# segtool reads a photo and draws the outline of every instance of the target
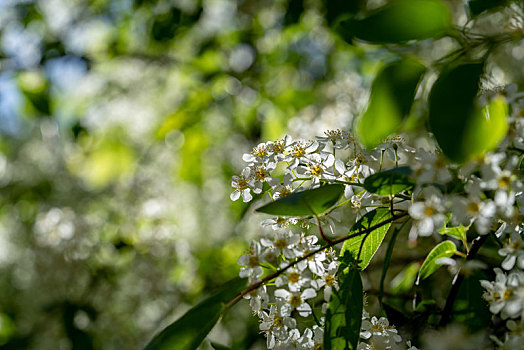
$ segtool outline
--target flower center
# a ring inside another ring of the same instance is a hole
[[[479,204],[475,202],[470,202],[467,207],[467,211],[470,213],[474,213],[474,214],[479,212],[480,208]]]
[[[288,277],[289,281],[292,283],[297,283],[299,281],[300,275],[299,273],[295,272],[291,272]]]
[[[266,169],[262,168],[258,168],[255,173],[255,177],[259,180],[263,180],[265,178],[269,175]]]
[[[425,207],[424,215],[425,214],[427,216],[432,216],[434,215],[436,211],[435,210],[432,206],[429,205]]]
[[[331,274],[328,274],[325,278],[326,285],[330,286],[334,285],[335,281],[334,275],[333,277]]]
[[[302,304],[303,303],[301,297],[296,295],[294,295],[290,297],[290,305],[296,308]]]
[[[294,146],[292,152],[292,153],[295,157],[299,157],[305,154],[305,148],[302,146]]]
[[[250,257],[249,255],[249,267],[257,267],[259,264],[259,260],[258,256],[251,255]]]
[[[277,239],[274,244],[276,248],[280,249],[281,250],[287,247],[287,241],[284,239]]]
[[[281,327],[283,324],[283,318],[279,316],[275,316],[273,319],[273,323],[275,327]]]
[[[242,190],[246,189],[248,187],[247,185],[247,181],[243,180],[238,180],[237,185],[237,189]]]
[[[511,182],[511,180],[510,176],[503,175],[498,179],[498,183],[501,188],[505,188],[510,186]]]
[[[318,176],[324,171],[321,167],[320,165],[317,165],[311,168],[311,174],[314,176]]]
[[[267,150],[265,146],[261,146],[259,147],[255,147],[251,153],[259,157],[263,157],[267,155]]]

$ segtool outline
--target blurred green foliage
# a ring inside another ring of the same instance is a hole
[[[328,128],[350,128],[354,118],[365,109],[368,89],[382,62],[419,54],[423,63],[434,62],[458,47],[450,38],[422,41],[408,50],[404,47],[351,45],[344,41],[362,40],[374,43],[402,43],[446,32],[450,21],[464,21],[464,5],[461,1],[436,4],[437,15],[421,33],[419,26],[394,30],[398,6],[413,6],[404,1],[377,12],[382,1],[226,0],[222,1],[106,0],[38,0],[0,3],[0,349],[140,349],[155,333],[181,315],[189,306],[203,299],[212,289],[237,275],[237,260],[259,228],[246,214],[253,210],[247,204],[229,201],[231,176],[240,170],[242,155],[261,140],[281,138],[285,132],[308,139]],[[265,344],[246,308],[238,307],[234,316],[225,316],[220,329],[210,336],[219,343],[234,343],[238,349],[259,348]],[[523,54],[511,42],[493,48],[486,66],[505,83],[511,80],[521,86],[523,72],[516,58]],[[470,1],[470,11],[484,20],[477,29],[489,34],[512,15],[491,16],[494,2]],[[392,281],[392,294],[406,293],[413,284],[419,264],[414,261]],[[412,126],[424,125],[426,110],[412,109]],[[396,17],[385,28],[372,25],[380,17]],[[344,23],[357,28],[349,37]],[[401,106],[401,119],[408,112]]]

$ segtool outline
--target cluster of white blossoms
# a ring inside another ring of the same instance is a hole
[[[481,236],[495,231],[498,238],[509,242],[499,252],[505,258],[502,266],[509,274],[497,269],[497,280],[493,282],[484,281],[482,285],[487,289],[486,297],[494,314],[501,313],[503,318],[520,319],[524,311],[524,252],[522,245],[524,207],[523,184],[519,175],[522,159],[523,131],[521,118],[512,122],[508,136],[498,150],[461,166],[450,163],[438,151],[409,146],[402,136],[389,137],[382,145],[368,151],[346,131],[331,130],[315,140],[293,140],[289,135],[277,141],[261,143],[242,157],[247,165],[238,176],[233,176],[231,199],[249,202],[255,196],[266,192],[272,201],[295,192],[318,187],[323,183],[345,184],[345,200],[320,217],[277,217],[264,220],[261,225],[271,230],[268,236],[252,242],[250,250],[237,261],[241,266],[240,276],[248,278],[250,284],[258,282],[264,276],[281,271],[275,279],[244,297],[249,299],[254,312],[261,319],[260,330],[266,335],[268,349],[313,349],[321,347],[323,320],[333,287],[337,288],[337,254],[334,249],[322,250],[317,236],[307,233],[307,228],[318,226],[333,235],[343,236],[348,230],[337,228],[338,216],[342,207],[351,208],[343,213],[353,224],[369,211],[381,207],[389,207],[408,214],[413,222],[409,238],[432,236],[439,237],[444,228],[460,226]],[[363,321],[360,349],[382,348],[387,349],[406,347],[394,328],[389,326],[387,319],[370,318]],[[367,177],[378,172],[404,166],[414,185],[394,196],[382,196],[366,191],[363,185]],[[303,260],[299,258],[316,250],[319,252]]]

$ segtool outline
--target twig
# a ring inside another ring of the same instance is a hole
[[[380,223],[350,235],[344,236],[331,241],[327,244],[315,250],[304,255],[292,262],[286,266],[268,276],[253,284],[240,293],[232,300],[225,306],[230,307],[234,305],[246,295],[260,287],[262,285],[268,282],[282,274],[284,272],[298,263],[314,255],[323,250],[331,247],[346,240],[371,232],[376,229],[396,220],[403,217],[409,215],[406,213],[401,213],[403,214],[396,215]]]

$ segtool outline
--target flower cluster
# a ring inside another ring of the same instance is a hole
[[[499,252],[504,258],[502,268],[508,272],[496,269],[496,282],[482,281],[492,313],[511,319],[521,318],[524,313],[524,254],[522,237],[524,208],[523,184],[518,175],[521,164],[522,151],[515,147],[523,138],[515,128],[522,123],[514,122],[509,132],[511,140],[503,143],[496,152],[490,153],[461,166],[449,162],[437,150],[410,146],[404,137],[398,136],[391,137],[378,147],[369,151],[358,143],[350,133],[332,129],[314,140],[293,140],[289,135],[278,141],[261,143],[242,158],[248,164],[238,176],[233,176],[231,199],[249,202],[256,196],[266,192],[271,200],[276,200],[297,192],[319,187],[326,183],[344,184],[344,200],[323,214],[304,217],[277,217],[264,220],[261,225],[271,232],[258,241],[253,241],[250,250],[237,261],[241,266],[240,276],[248,278],[250,285],[273,273],[277,277],[247,295],[254,313],[261,319],[260,329],[266,336],[268,349],[313,349],[321,346],[324,318],[333,288],[338,288],[337,270],[338,266],[336,249],[323,250],[318,238],[308,229],[317,227],[323,239],[330,242],[324,231],[340,235],[340,216],[351,226],[368,212],[379,207],[389,208],[392,214],[399,211],[412,220],[410,235],[411,240],[430,236],[441,237],[451,228],[457,227],[474,235],[483,236],[496,231],[497,238],[508,241]],[[390,349],[405,346],[395,328],[390,326],[386,318],[369,317],[364,315],[359,349],[383,348]],[[393,168],[401,168],[413,185],[394,195],[379,195],[366,190],[364,182],[369,176]],[[436,262],[461,267],[466,271],[466,264],[451,258],[444,258]],[[464,248],[469,251],[466,238],[463,239]]]

